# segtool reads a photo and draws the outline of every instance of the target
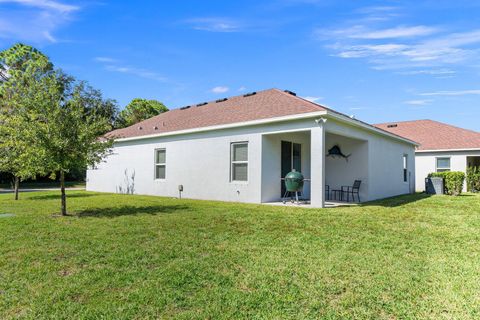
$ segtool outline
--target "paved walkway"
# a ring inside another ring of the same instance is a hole
[[[24,189],[20,189],[19,191],[20,193],[25,192],[32,192],[51,191],[60,191],[60,188],[26,188]],[[13,189],[7,188],[0,188],[0,194],[9,193],[13,193],[14,191]],[[77,187],[79,188],[66,188],[66,191],[78,191],[85,190],[85,188]]]

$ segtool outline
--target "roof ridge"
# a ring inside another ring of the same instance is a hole
[[[396,123],[406,123],[410,122],[411,123],[416,122],[427,121],[431,121],[435,122],[435,120],[429,119],[420,119],[416,120],[412,120],[396,121],[391,121],[379,123],[372,124],[376,126],[377,125],[395,124]]]
[[[480,134],[480,132],[475,131],[470,129],[464,128],[437,120],[427,119],[420,119],[418,120],[414,120],[398,121],[394,121],[374,124],[374,126],[378,126],[390,124],[412,123],[426,122],[426,121],[440,124],[446,126],[461,130],[466,131],[477,134]]]

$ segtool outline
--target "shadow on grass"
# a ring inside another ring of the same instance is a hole
[[[28,199],[33,200],[61,200],[61,195],[59,190],[57,194],[52,194],[36,196],[29,197]],[[98,196],[99,195],[84,193],[77,193],[69,194],[67,190],[67,201],[71,198],[82,198]]]
[[[396,207],[412,203],[430,198],[432,195],[424,193],[416,193],[414,194],[402,195],[373,201],[361,203],[360,206],[375,206],[392,207]]]
[[[141,207],[131,206],[109,207],[99,208],[90,208],[76,213],[76,216],[81,218],[86,217],[96,217],[98,218],[107,217],[111,218],[128,215],[147,214],[151,215],[166,214],[175,213],[173,212],[185,210],[190,208],[189,206],[181,205],[155,205],[153,206],[145,206]]]

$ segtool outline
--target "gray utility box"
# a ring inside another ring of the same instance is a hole
[[[439,177],[434,177],[430,178],[426,178],[425,181],[425,190],[427,194],[444,194],[444,179]]]

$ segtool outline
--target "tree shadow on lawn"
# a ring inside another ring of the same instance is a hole
[[[93,208],[86,209],[76,213],[75,216],[80,218],[89,217],[94,217],[101,218],[105,217],[112,218],[128,215],[148,214],[151,215],[165,214],[169,214],[173,213],[177,211],[181,211],[190,209],[190,207],[185,205],[156,205],[139,207],[126,205],[128,206],[113,207]]]
[[[375,206],[392,207],[396,207],[416,202],[424,200],[429,198],[433,196],[425,193],[417,193],[413,194],[410,194],[397,196],[378,200],[361,203],[360,206]]]
[[[61,200],[61,195],[59,190],[57,194],[42,195],[29,197],[28,199],[33,200]],[[69,198],[82,198],[98,196],[99,195],[94,194],[82,193],[77,193],[69,194],[67,190],[67,202]]]

